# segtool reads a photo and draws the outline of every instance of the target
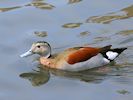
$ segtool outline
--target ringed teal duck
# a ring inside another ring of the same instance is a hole
[[[95,47],[75,47],[67,49],[60,53],[53,55],[51,55],[51,48],[50,44],[44,41],[39,41],[37,42],[32,44],[30,50],[25,53],[19,56],[24,57],[26,57],[33,54],[39,54],[41,56],[40,59],[40,63],[45,66],[47,67],[54,68],[62,70],[73,71],[79,71],[86,70],[91,68],[103,66],[109,64],[111,62],[123,52],[123,51],[128,48],[119,48],[111,49],[112,44],[104,47],[99,48]]]

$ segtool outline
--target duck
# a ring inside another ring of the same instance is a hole
[[[87,46],[75,47],[69,48],[59,53],[55,54],[52,55],[51,51],[52,51],[51,47],[49,43],[45,41],[38,41],[34,43],[33,43],[31,47],[28,51],[21,55],[19,56],[22,57],[27,57],[31,55],[36,54],[40,55],[39,60],[40,64],[41,64],[46,67],[51,68],[62,70],[69,71],[81,71],[91,69],[97,67],[104,66],[110,63],[116,59],[123,51],[127,49],[126,47],[118,48],[116,48],[112,49],[111,46],[113,45],[109,45],[102,47],[91,47]]]

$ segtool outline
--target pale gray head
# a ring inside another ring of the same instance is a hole
[[[38,55],[43,56],[47,58],[51,56],[51,48],[49,44],[50,43],[48,43],[44,41],[39,41],[37,42],[32,44],[31,48],[29,49],[31,50],[29,50],[25,53],[19,56],[21,57],[25,57],[29,56],[33,54],[40,54]]]

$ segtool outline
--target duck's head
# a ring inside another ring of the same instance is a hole
[[[21,57],[25,57],[35,54],[40,54],[38,55],[43,56],[47,58],[51,56],[51,48],[49,44],[50,43],[48,43],[44,41],[40,41],[33,43],[30,49],[31,50],[29,50],[23,54],[19,56]]]

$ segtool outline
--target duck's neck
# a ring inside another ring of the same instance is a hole
[[[43,57],[47,58],[50,58],[51,57],[51,53],[49,53]]]
[[[44,57],[46,58],[50,58],[51,56],[51,48],[47,48],[49,49],[44,53],[40,55]]]

